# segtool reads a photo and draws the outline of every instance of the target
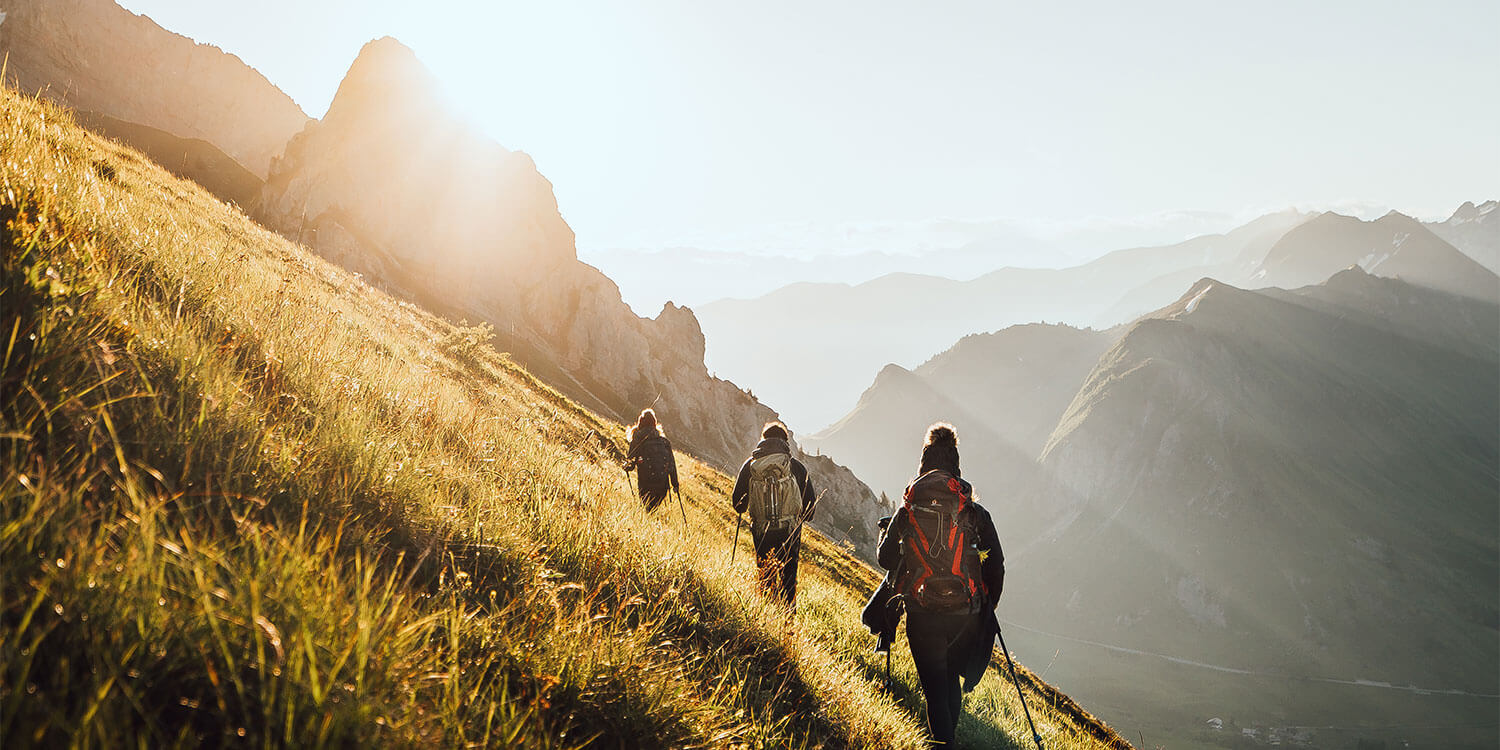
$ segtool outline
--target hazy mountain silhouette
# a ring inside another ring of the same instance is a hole
[[[862,395],[856,408],[833,426],[803,441],[805,445],[834,453],[871,486],[897,500],[915,472],[925,428],[937,420],[958,424],[964,476],[974,483],[981,498],[1004,499],[993,512],[1011,528],[1023,527],[1030,533],[1058,520],[1046,507],[1023,509],[1015,507],[1011,498],[1035,496],[1049,486],[1049,479],[1035,462],[1041,448],[1100,355],[1111,345],[1115,335],[1060,325],[1027,324],[992,333],[968,336],[911,372],[894,364],[886,366]]]
[[[1123,659],[1098,649],[1059,662],[1051,676],[1101,708],[1140,711],[1139,681],[1149,673],[1164,715],[1211,717],[1225,711],[1264,724],[1352,723],[1382,712],[1389,723],[1430,722],[1432,727],[1492,725],[1497,713],[1493,699],[1417,700],[1298,680],[1326,677],[1493,694],[1497,679],[1497,542],[1500,423],[1500,306],[1350,269],[1317,287],[1249,292],[1206,278],[1175,303],[1136,323],[1101,359],[1064,414],[1040,457],[1043,469],[1066,484],[1074,521],[1022,555],[1005,610],[1028,626],[1073,638],[1253,672],[1267,677],[1228,676],[1145,658]],[[1069,641],[1025,635],[1018,639],[1035,655]]]
[[[1251,278],[1252,287],[1293,288],[1321,282],[1343,268],[1356,265],[1373,274],[1389,277],[1399,277],[1419,285],[1481,299],[1500,300],[1500,278],[1435,234],[1426,226],[1412,218],[1393,211],[1372,223],[1333,213],[1325,213],[1289,231],[1267,254]]]
[[[239,58],[166,30],[147,17],[129,12],[109,0],[10,0],[3,6],[4,21],[0,23],[0,57],[6,57],[6,81],[22,91],[38,92],[71,108],[165,132],[183,139],[201,139],[223,151],[259,178],[265,178],[271,160],[310,119],[292,100]],[[137,146],[129,128],[116,127],[110,135]],[[138,147],[156,157],[152,134],[139,129],[147,138]]]
[[[1224,235],[1212,235],[1169,246],[1121,250],[1068,270],[1004,268],[965,282],[917,274],[891,274],[860,284],[794,284],[754,300],[721,300],[697,308],[710,342],[709,359],[716,372],[747,384],[793,418],[807,424],[831,424],[851,407],[853,396],[884,363],[921,363],[963,336],[1026,322],[1059,321],[1080,325],[1114,325],[1170,301],[1184,285],[1203,275],[1201,271],[1179,284],[1167,276],[1186,269],[1218,268],[1257,259],[1288,229],[1306,217],[1288,212],[1269,215]],[[781,367],[782,352],[801,364],[796,368]],[[794,325],[801,336],[784,335]],[[1116,309],[1126,296],[1135,302]]]
[[[1465,202],[1444,222],[1427,223],[1427,228],[1493,272],[1500,273],[1500,218],[1495,211],[1500,202],[1489,200],[1477,206],[1471,202]]]

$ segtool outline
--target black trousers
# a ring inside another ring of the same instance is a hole
[[[926,701],[928,724],[934,747],[950,745],[954,738],[962,707],[961,675],[983,633],[981,614],[954,615],[925,613],[912,608],[907,611],[907,632],[909,644]]]
[[[758,570],[758,582],[767,595],[779,595],[789,607],[795,605],[797,571],[800,552],[800,526],[795,529],[770,530],[754,539]]]
[[[659,483],[647,481],[639,484],[639,497],[647,511],[653,511],[668,497],[670,490],[670,484],[664,481]]]

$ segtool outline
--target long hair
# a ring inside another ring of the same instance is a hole
[[[637,433],[642,431],[651,432],[664,437],[664,431],[658,422],[653,409],[647,408],[640,413],[636,423],[627,429],[627,442],[634,443]]]
[[[951,424],[940,422],[930,426],[927,431],[921,455],[918,476],[936,468],[946,471],[957,477],[961,476],[960,472],[956,430]]]

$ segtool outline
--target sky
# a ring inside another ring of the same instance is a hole
[[[1423,218],[1443,218],[1461,203],[1500,197],[1499,3],[1489,0],[1416,4],[1387,2],[936,2],[487,2],[355,0],[120,0],[171,30],[221,47],[259,70],[317,118],[363,43],[386,34],[402,40],[442,80],[450,98],[504,146],[530,153],[551,183],[582,252],[679,246],[802,254],[859,252],[883,237],[888,245],[929,241],[925,228],[956,220],[1066,234],[1075,226],[1170,224],[1172,217],[1216,217],[1217,229],[1281,208],[1390,207]]]

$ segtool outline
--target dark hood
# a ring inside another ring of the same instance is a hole
[[[754,450],[751,457],[753,459],[777,453],[790,454],[790,450],[789,441],[777,438],[767,438],[762,440]]]

